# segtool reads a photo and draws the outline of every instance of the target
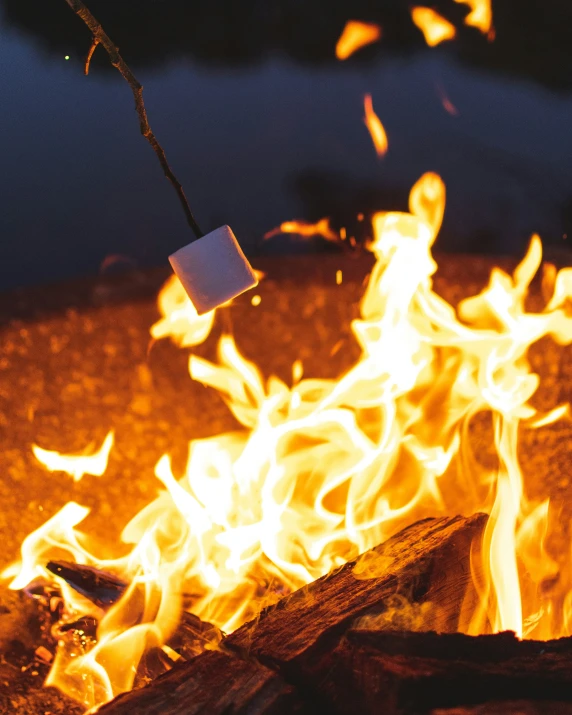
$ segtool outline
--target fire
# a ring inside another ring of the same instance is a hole
[[[464,21],[466,25],[475,27],[485,34],[488,34],[492,32],[492,15],[491,0],[455,0],[455,2],[468,5],[471,9],[471,11],[467,16]]]
[[[380,39],[382,32],[381,27],[375,24],[361,22],[350,20],[346,24],[338,41],[336,47],[336,57],[340,60],[344,60],[348,58],[359,49]]]
[[[32,444],[32,450],[36,459],[40,462],[51,472],[59,471],[64,472],[72,476],[75,482],[79,482],[86,474],[99,477],[103,475],[107,468],[109,456],[114,443],[114,432],[110,431],[107,435],[99,450],[91,454],[64,455],[58,452],[44,449]]]
[[[422,32],[426,42],[430,47],[434,47],[444,41],[455,38],[456,34],[456,29],[452,24],[432,9],[425,7],[412,7],[411,14],[414,23]]]
[[[315,236],[320,236],[329,241],[336,242],[340,240],[340,235],[332,229],[328,218],[323,218],[315,223],[309,223],[302,221],[290,221],[284,222],[278,227],[266,233],[264,238],[268,239],[280,234],[295,234],[305,238],[309,238]]]
[[[374,111],[372,102],[372,98],[370,94],[366,94],[364,98],[364,112],[365,110],[364,122],[368,129],[378,156],[380,157],[386,155],[388,148],[388,141],[386,133],[382,123]]]
[[[163,317],[151,327],[152,338],[159,339],[169,336],[181,347],[188,347],[202,343],[208,337],[214,322],[214,311],[199,316],[192,302],[187,295],[182,285],[176,275],[172,275],[168,280],[159,294],[158,307]]]
[[[543,414],[531,403],[540,381],[527,360],[529,346],[548,336],[562,346],[572,343],[572,269],[560,270],[544,283],[545,305],[538,313],[528,312],[525,299],[543,258],[540,239],[534,235],[525,258],[512,274],[494,268],[487,287],[455,308],[433,291],[433,276],[437,267],[431,251],[445,212],[445,187],[438,174],[424,174],[410,191],[409,213],[387,212],[374,215],[370,247],[375,259],[352,331],[362,355],[338,380],[305,375],[302,363],[293,356],[291,385],[275,376],[265,377],[226,333],[219,339],[217,361],[189,355],[189,376],[220,394],[242,429],[190,442],[186,470],[176,475],[169,455],[162,456],[154,472],[162,488],[161,493],[125,526],[116,558],[103,558],[81,525],[89,510],[72,501],[23,541],[21,560],[4,571],[13,588],[23,588],[35,578],[55,579],[45,566],[50,559],[68,559],[116,573],[128,585],[122,598],[107,611],[95,607],[62,583],[68,619],[89,612],[98,619],[97,639],[80,648],[62,639],[48,681],[91,708],[132,687],[135,669],[145,649],[167,643],[184,607],[228,632],[254,616],[260,609],[387,538],[403,527],[425,516],[484,510],[491,514],[482,543],[473,544],[472,572],[477,604],[460,614],[458,629],[474,634],[512,628],[520,635],[547,638],[572,632],[572,591],[544,546],[551,526],[549,502],[528,499],[519,462],[519,435],[523,429],[538,429],[566,415],[567,407],[559,404]],[[216,316],[198,320],[171,279],[158,297],[163,318],[151,328],[153,335],[191,346],[207,339]],[[471,430],[478,415],[490,417],[496,465],[483,467]]]

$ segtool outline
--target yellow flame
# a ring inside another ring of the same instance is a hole
[[[386,133],[382,123],[374,111],[372,101],[371,95],[366,94],[364,98],[364,112],[365,110],[364,122],[369,132],[377,154],[381,157],[387,153],[388,147],[388,141]]]
[[[466,16],[464,23],[468,26],[472,26],[477,28],[484,34],[488,34],[492,29],[492,13],[491,0],[455,0],[455,2],[468,5],[472,11]]]
[[[344,60],[348,58],[359,49],[380,39],[382,33],[381,28],[377,24],[366,23],[350,20],[346,24],[338,41],[336,47],[336,57],[340,60]]]
[[[177,276],[172,275],[165,284],[159,294],[158,303],[162,318],[151,327],[151,336],[156,339],[171,337],[180,347],[188,347],[202,343],[208,336],[212,328],[216,311],[211,311],[199,316],[192,302],[187,295]]]
[[[193,354],[189,358],[190,377],[219,393],[240,425],[238,430],[190,442],[187,466],[182,474],[175,474],[168,454],[159,459],[155,474],[163,490],[125,526],[117,559],[99,559],[96,546],[79,527],[89,510],[71,502],[23,542],[21,560],[3,573],[19,589],[38,577],[50,578],[44,566],[52,558],[67,558],[118,573],[130,585],[121,599],[105,613],[95,610],[99,623],[96,641],[81,651],[62,640],[48,680],[91,708],[132,687],[138,661],[148,647],[164,644],[176,627],[183,604],[182,594],[192,594],[187,608],[229,632],[258,613],[261,608],[372,547],[421,517],[486,510],[491,514],[482,542],[474,545],[471,564],[477,601],[467,598],[468,612],[460,614],[459,629],[479,633],[509,628],[524,636],[547,638],[570,634],[572,626],[572,577],[547,555],[546,536],[550,525],[548,504],[527,499],[518,456],[520,430],[538,428],[566,415],[564,404],[539,412],[531,402],[540,382],[526,358],[529,347],[545,337],[565,346],[572,342],[572,268],[560,270],[544,285],[546,303],[538,313],[526,311],[528,288],[543,259],[540,238],[533,236],[526,256],[512,274],[495,267],[484,290],[453,307],[434,291],[432,247],[444,217],[445,186],[437,174],[422,176],[410,192],[409,213],[375,213],[370,247],[376,260],[351,329],[361,352],[356,362],[338,380],[304,376],[303,363],[294,358],[291,386],[275,376],[265,377],[256,365],[244,357],[230,335],[220,337],[216,362]],[[163,333],[178,342],[197,340],[195,315],[175,319],[181,300],[166,306],[162,293]],[[483,467],[471,426],[482,414],[490,418],[497,466]],[[68,613],[82,614],[96,609],[61,583]],[[355,572],[356,578],[367,578],[386,566],[366,557]]]
[[[264,238],[267,239],[280,234],[295,234],[304,238],[308,238],[316,236],[320,236],[327,240],[334,242],[338,241],[341,237],[330,227],[329,218],[324,218],[315,223],[310,223],[302,221],[290,221],[284,222],[278,227],[266,233]]]
[[[99,450],[91,454],[66,455],[59,452],[44,449],[36,445],[31,446],[36,459],[40,462],[51,472],[59,471],[64,472],[72,476],[75,482],[79,482],[86,474],[94,476],[102,476],[107,468],[109,456],[114,443],[114,432],[110,431],[107,435]]]
[[[411,8],[411,15],[414,23],[422,32],[428,46],[433,47],[444,41],[455,38],[456,34],[456,29],[451,23],[440,15],[435,11],[429,8],[420,6]]]

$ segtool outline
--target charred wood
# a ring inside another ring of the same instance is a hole
[[[128,584],[114,575],[91,566],[65,561],[51,561],[45,566],[50,572],[64,580],[75,590],[101,608],[107,608],[117,601],[124,594]]]
[[[103,609],[109,608],[121,598],[127,588],[128,584],[116,576],[110,573],[91,566],[64,561],[52,561],[47,564],[48,570],[68,583],[71,587],[96,605]],[[212,646],[220,642],[223,635],[220,630],[213,625],[188,612],[183,612],[177,631],[167,645],[187,660],[203,652],[207,645]],[[61,626],[60,630],[69,630],[74,627],[75,623],[69,623]],[[95,622],[92,628],[94,635],[97,624],[95,619],[90,619]],[[85,630],[85,619],[81,619],[81,625]]]
[[[357,559],[315,581],[263,611],[258,618],[246,624],[225,639],[224,646],[284,672],[297,672],[299,664],[331,651],[343,634],[358,618],[374,614],[390,617],[399,603],[411,605],[436,604],[432,615],[433,623],[429,626],[441,631],[456,631],[458,626],[458,616],[466,590],[470,583],[469,554],[472,541],[481,535],[487,517],[481,513],[468,517],[428,519],[415,523]]]
[[[514,701],[499,701],[473,706],[432,710],[431,715],[572,715],[572,704],[563,702],[547,701],[544,702],[540,701],[512,700]]]
[[[149,715],[294,715],[313,712],[306,709],[296,691],[274,672],[256,663],[219,651],[205,651],[202,655],[173,669],[156,680],[146,688],[121,695],[98,711],[103,715],[130,715],[134,713]]]
[[[424,520],[404,530],[381,546],[371,550],[358,559],[312,583],[267,609],[257,618],[221,641],[225,652],[207,652],[179,666],[141,690],[121,696],[100,711],[106,715],[120,715],[132,711],[145,715],[258,713],[263,714],[304,711],[321,712],[325,703],[329,712],[336,712],[316,687],[309,663],[325,661],[333,652],[346,631],[357,618],[373,614],[384,614],[393,608],[396,598],[406,599],[408,603],[421,604],[439,601],[442,605],[438,618],[444,627],[455,628],[461,602],[470,579],[468,558],[471,542],[480,535],[486,520],[483,514],[466,518],[461,517]]]
[[[436,711],[441,715],[468,715],[467,706],[488,703],[475,713],[534,713],[534,703],[538,701],[572,701],[572,638],[546,642],[517,640],[513,632],[473,637],[459,634],[415,633],[388,633],[358,630],[350,630],[331,653],[326,653],[310,665],[306,664],[305,678],[315,683],[321,698],[342,715],[358,712],[369,715],[385,712],[394,715],[406,715]],[[528,702],[528,710],[502,710],[500,704],[490,705],[493,701],[520,700]],[[465,706],[458,712],[449,709]]]

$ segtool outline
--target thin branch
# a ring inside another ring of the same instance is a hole
[[[95,50],[100,43],[98,39],[94,38],[91,45],[90,49],[86,58],[84,70],[85,75],[88,76],[90,67],[91,60],[95,51]]]
[[[90,56],[95,49],[96,42],[104,47],[110,59],[111,63],[121,74],[130,86],[134,97],[136,110],[139,118],[141,133],[151,145],[163,169],[165,175],[174,188],[185,213],[187,221],[197,239],[204,235],[193,216],[182,186],[176,177],[169,165],[164,151],[153,133],[149,124],[143,98],[143,88],[121,56],[117,47],[108,36],[101,25],[91,13],[82,0],[64,0],[68,5],[85,23],[93,35],[93,42]]]

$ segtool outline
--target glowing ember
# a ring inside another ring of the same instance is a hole
[[[382,123],[374,111],[372,101],[371,95],[366,94],[364,98],[364,112],[365,110],[364,122],[367,127],[373,142],[376,152],[379,157],[383,156],[387,153],[388,147],[388,141],[386,133]]]
[[[290,221],[284,222],[277,228],[270,231],[265,234],[264,238],[268,239],[280,234],[295,234],[305,238],[316,236],[320,236],[325,239],[334,242],[340,241],[340,235],[331,228],[328,218],[324,218],[315,223],[309,223],[302,221]]]
[[[455,0],[455,2],[468,5],[471,9],[471,11],[464,20],[466,25],[475,27],[485,34],[489,34],[492,30],[492,15],[491,0]]]
[[[449,98],[444,89],[438,82],[436,88],[443,107],[451,116],[459,116],[459,111]]]
[[[432,9],[425,7],[414,7],[411,11],[412,18],[414,23],[422,32],[426,42],[430,47],[434,47],[444,41],[455,38],[456,34],[456,29],[452,24]]]
[[[114,434],[111,430],[107,435],[100,449],[94,453],[89,453],[89,447],[86,453],[74,455],[65,455],[55,451],[46,450],[36,445],[31,446],[35,457],[51,472],[61,471],[71,475],[75,482],[79,482],[86,474],[101,477],[106,471],[110,452],[114,442]]]
[[[339,39],[336,46],[336,57],[340,60],[345,60],[362,47],[375,42],[380,38],[382,33],[381,29],[378,25],[356,21],[348,21],[345,26]]]

